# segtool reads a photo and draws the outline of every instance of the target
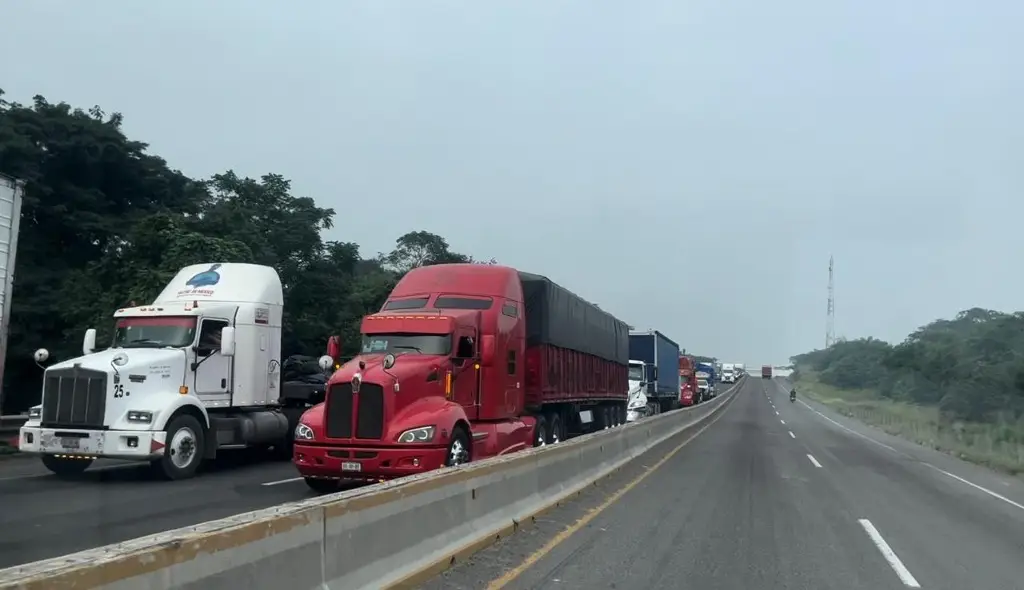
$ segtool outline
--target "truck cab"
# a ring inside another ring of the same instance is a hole
[[[118,309],[114,314],[113,336],[108,348],[97,350],[95,329],[86,331],[81,356],[45,368],[41,405],[32,408],[19,440],[20,451],[40,454],[45,466],[60,476],[82,472],[97,458],[150,461],[166,478],[179,479],[192,476],[203,459],[214,457],[218,448],[284,444],[290,430],[288,421],[278,410],[280,394],[280,338],[283,298],[280,281],[273,268],[244,264],[203,264],[184,267],[151,304]],[[50,354],[43,348],[36,352],[36,362],[45,362]]]
[[[359,354],[336,369],[328,383],[326,401],[304,412],[297,430],[293,462],[314,491],[334,490],[340,477],[377,481],[408,475],[530,447],[534,418],[525,416],[524,382],[537,378],[539,360],[526,354],[522,291],[516,276],[503,267],[484,267],[480,265],[446,265],[454,268],[427,267],[413,270],[400,281],[381,310],[362,319]],[[320,364],[327,368],[334,359],[325,355]],[[438,274],[444,276],[444,287],[438,287]],[[469,272],[461,266],[477,266]]]
[[[627,403],[627,422],[632,422],[647,415],[649,410],[646,392],[647,384],[653,377],[654,367],[637,360],[630,360],[628,367],[628,385],[629,399]]]

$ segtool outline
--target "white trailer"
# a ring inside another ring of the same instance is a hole
[[[145,460],[169,480],[192,477],[202,460],[214,458],[219,448],[272,447],[290,452],[293,431],[307,404],[291,404],[280,394],[283,293],[279,275],[270,267],[238,263],[205,264],[182,268],[151,305],[119,309],[114,313],[115,327],[111,348],[96,351],[96,330],[86,330],[82,356],[45,368],[42,404],[33,407],[20,435],[20,451],[40,454],[46,467],[61,476],[81,473],[97,458]],[[36,362],[44,362],[50,356],[44,348],[36,351]]]
[[[0,414],[3,414],[4,398],[2,385],[8,344],[9,326],[14,277],[24,186],[23,181],[0,175],[0,290],[0,351]]]

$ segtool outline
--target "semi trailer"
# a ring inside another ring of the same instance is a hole
[[[335,490],[340,479],[385,480],[554,443],[576,434],[617,426],[626,421],[629,325],[543,276],[500,265],[442,264],[413,269],[398,282],[379,312],[363,317],[359,355],[341,365],[329,380],[326,400],[306,411],[296,429],[293,462],[309,486],[320,493]],[[337,359],[325,354],[320,365],[329,368]]]
[[[680,377],[678,371],[678,364],[680,356],[679,345],[657,330],[630,332],[629,340],[630,389],[639,384],[647,398],[648,414],[655,414],[671,410],[678,405],[680,389]]]

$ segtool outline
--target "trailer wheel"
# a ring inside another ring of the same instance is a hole
[[[538,415],[536,419],[535,429],[533,439],[534,439],[533,446],[536,447],[541,447],[546,445],[548,440],[548,432],[547,419],[542,415]]]
[[[627,424],[627,411],[626,404],[621,404],[617,406],[617,412],[619,416],[620,424]]]
[[[464,428],[458,427],[453,431],[451,443],[448,448],[445,465],[451,467],[471,462],[471,450],[468,436]]]
[[[304,479],[308,487],[313,491],[319,494],[328,494],[338,491],[339,487],[339,480],[314,478],[310,477],[305,477]]]
[[[68,478],[82,474],[94,461],[91,459],[79,459],[63,457],[52,455],[42,455],[41,459],[43,464],[49,471],[61,478]]]
[[[158,474],[169,480],[187,479],[193,476],[202,461],[205,449],[205,441],[204,430],[196,418],[187,414],[182,414],[173,418],[168,424],[165,430],[167,442],[164,454],[161,458],[154,460],[151,464]]]

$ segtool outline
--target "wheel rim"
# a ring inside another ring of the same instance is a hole
[[[556,444],[560,442],[559,431],[559,424],[556,422],[552,422],[551,435],[552,444]]]
[[[183,469],[189,466],[194,459],[196,446],[196,437],[194,432],[189,427],[184,427],[176,431],[168,448],[172,464],[179,469]]]
[[[540,447],[546,446],[546,441],[547,437],[546,434],[545,429],[542,423],[538,423],[535,430],[535,446]]]
[[[468,450],[461,439],[457,439],[453,441],[450,451],[449,456],[450,465],[454,466],[468,462]]]

